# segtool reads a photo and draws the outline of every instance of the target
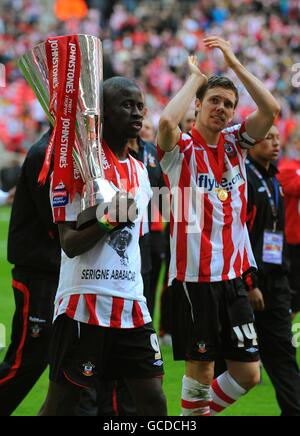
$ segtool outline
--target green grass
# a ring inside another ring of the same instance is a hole
[[[222,414],[225,416],[274,416],[279,415],[279,410],[275,398],[274,390],[267,375],[263,372],[263,382],[235,404],[228,409]],[[8,223],[10,210],[7,208],[0,208],[0,323],[5,324],[7,331],[7,338],[10,338],[11,321],[14,310],[14,304],[13,295],[11,287],[11,267],[6,260],[6,247]],[[180,403],[181,383],[184,367],[183,362],[174,362],[172,356],[171,350],[166,347],[162,348],[165,364],[165,371],[164,388],[168,402],[169,415],[174,416],[178,416],[180,412]],[[32,390],[14,413],[15,416],[32,416],[36,415],[45,398],[48,382],[48,372],[46,371]],[[5,351],[0,352],[0,360],[3,359]],[[298,361],[300,361],[300,350],[298,350]],[[297,321],[300,322],[300,316]]]

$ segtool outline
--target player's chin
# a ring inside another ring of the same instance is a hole
[[[227,127],[226,123],[212,123],[211,126],[211,130],[217,133],[221,132]]]
[[[275,161],[279,159],[280,154],[278,153],[272,153],[271,158],[272,161]]]
[[[217,119],[219,118],[213,118],[213,116],[210,120],[210,126],[212,130],[216,132],[220,132],[221,131],[227,127],[227,124],[225,120]]]
[[[127,135],[129,139],[134,139],[138,138],[140,133],[141,129],[131,127],[131,128],[128,129]]]

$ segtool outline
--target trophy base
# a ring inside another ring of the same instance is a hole
[[[96,222],[97,220],[96,212],[99,205],[101,204],[104,211],[118,191],[119,190],[113,186],[108,180],[104,179],[95,179],[86,183],[82,194],[81,207],[81,211],[77,218],[77,229],[82,229],[90,225],[93,221]]]

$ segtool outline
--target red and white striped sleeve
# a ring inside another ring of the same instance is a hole
[[[253,147],[258,141],[253,138],[248,134],[246,130],[245,121],[243,123],[235,125],[224,130],[225,133],[230,133],[235,135],[237,142],[237,144],[241,149],[246,150]]]
[[[157,144],[158,156],[162,170],[164,174],[168,174],[172,170],[176,169],[176,167],[181,167],[182,163],[182,159],[183,159],[186,152],[193,147],[193,140],[191,136],[187,134],[182,133],[178,142],[172,151],[168,152],[163,152]]]

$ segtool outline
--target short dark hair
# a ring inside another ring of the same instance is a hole
[[[105,98],[109,95],[113,94],[121,89],[127,88],[130,87],[134,87],[138,89],[140,89],[138,85],[134,81],[122,76],[115,76],[104,81],[103,86],[103,90],[104,98]]]
[[[239,95],[238,90],[234,83],[229,78],[220,76],[214,76],[210,77],[206,85],[199,87],[197,91],[196,96],[200,101],[202,101],[205,95],[208,90],[217,87],[219,87],[231,90],[235,93],[236,99],[235,103],[234,108],[236,108],[239,100]]]

